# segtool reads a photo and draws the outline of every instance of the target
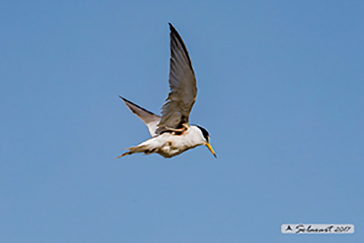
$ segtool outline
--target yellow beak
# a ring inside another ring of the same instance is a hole
[[[216,159],[217,157],[217,156],[213,148],[212,149],[212,145],[208,142],[206,144],[207,147],[211,152],[214,156]]]

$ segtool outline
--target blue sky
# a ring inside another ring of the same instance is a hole
[[[364,236],[363,143],[364,65],[364,3],[360,1],[165,1],[31,1],[1,1],[0,6],[1,37],[0,42],[0,242],[212,242],[363,242]],[[114,160],[126,147],[140,143],[150,137],[146,127],[117,97],[121,95],[158,114],[168,92],[169,54],[169,35],[168,22],[172,22],[186,43],[196,72],[199,92],[190,120],[208,129],[219,159],[214,158],[205,147],[199,147],[169,160],[157,155],[136,155]],[[351,235],[282,235],[279,226],[289,223],[355,224],[356,232]]]

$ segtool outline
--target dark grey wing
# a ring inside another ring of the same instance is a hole
[[[119,96],[121,98],[134,114],[136,114],[139,118],[143,120],[148,127],[149,131],[152,136],[155,136],[156,134],[157,124],[160,122],[161,118],[161,117],[139,106],[128,100],[123,97]]]
[[[179,34],[173,26],[169,22],[170,30],[170,47],[171,51],[169,80],[170,92],[165,104],[162,108],[162,117],[158,127],[159,127],[157,133],[163,132],[169,128],[177,129],[182,127],[184,125],[189,125],[189,116],[196,99],[197,91],[197,87],[195,75],[189,55],[185,45]]]

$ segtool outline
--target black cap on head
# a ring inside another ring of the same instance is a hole
[[[198,125],[196,125],[201,131],[206,141],[209,141],[210,136],[209,135],[208,131],[204,128]]]

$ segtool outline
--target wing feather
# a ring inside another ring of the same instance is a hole
[[[121,96],[119,96],[125,103],[130,109],[133,113],[137,115],[140,119],[144,121],[144,122],[147,126],[151,135],[154,136],[156,135],[157,125],[160,121],[161,117],[137,105]]]
[[[183,127],[183,125],[189,125],[189,115],[196,100],[197,92],[197,87],[195,75],[189,55],[185,45],[181,37],[173,25],[169,23],[170,29],[170,47],[171,51],[169,80],[170,92],[166,101],[162,108],[162,115],[161,120],[158,125],[158,129],[157,134],[169,128],[177,129]]]

